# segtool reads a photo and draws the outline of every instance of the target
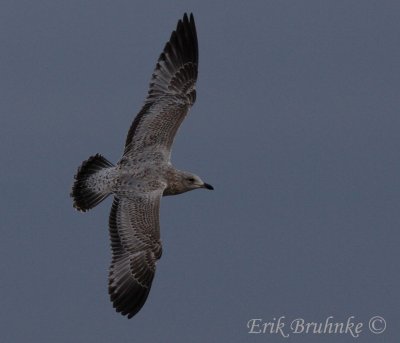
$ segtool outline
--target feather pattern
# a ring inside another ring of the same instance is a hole
[[[112,253],[112,261],[109,276],[109,293],[114,306],[117,311],[130,318],[138,312],[146,301],[153,279],[156,267],[156,262],[161,256],[162,247],[159,237],[159,205],[162,191],[156,191],[149,193],[121,198],[115,196],[110,214],[109,225]]]
[[[197,175],[174,168],[170,162],[171,147],[176,133],[196,98],[195,86],[198,72],[198,44],[194,18],[185,14],[177,25],[159,58],[152,76],[148,93],[144,105],[134,120],[128,132],[123,156],[115,166],[98,153],[83,162],[77,173],[71,194],[76,208],[82,211],[90,210],[112,193],[114,197],[109,218],[109,231],[111,242],[112,258],[109,274],[109,294],[116,311],[131,318],[142,308],[149,294],[156,268],[156,263],[162,253],[159,226],[160,197],[164,195],[174,195],[200,188],[213,190],[212,186],[202,181]]]
[[[152,150],[162,150],[164,159],[169,160],[171,147],[175,136],[178,129],[196,98],[195,85],[198,73],[198,46],[196,30],[193,15],[189,18],[186,13],[182,20],[178,22],[176,30],[172,32],[171,36],[159,58],[152,76],[148,93],[145,103],[133,122],[126,138],[124,156],[128,158],[137,157]]]

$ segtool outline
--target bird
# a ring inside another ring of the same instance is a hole
[[[198,73],[198,40],[193,14],[184,13],[159,57],[152,75],[147,96],[141,109],[134,119],[128,132],[122,157],[115,165],[100,154],[96,154],[83,161],[75,174],[71,194],[74,208],[82,212],[92,209],[110,195],[114,196],[109,217],[109,232],[112,256],[108,280],[108,292],[113,306],[118,313],[131,318],[139,312],[147,300],[155,273],[156,265],[162,254],[162,246],[160,236],[159,209],[161,197],[176,195],[196,189],[214,190],[212,186],[193,173],[176,169],[171,162],[171,148],[178,129],[196,100],[196,84]]]

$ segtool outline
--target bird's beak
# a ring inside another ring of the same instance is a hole
[[[211,184],[204,183],[203,186],[203,188],[210,190],[214,190],[213,186],[209,185]]]

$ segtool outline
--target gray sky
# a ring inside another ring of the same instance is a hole
[[[399,141],[400,119],[400,88],[399,1],[237,1],[172,1],[2,1],[0,8],[0,83],[1,219],[0,264],[1,280],[0,333],[2,342],[284,342],[278,334],[249,334],[245,324],[254,317],[268,321],[281,316],[309,321],[323,321],[332,314],[336,321],[346,321],[350,315],[367,326],[370,317],[380,314],[387,322],[387,330],[379,336],[363,329],[362,342],[388,342],[398,338],[400,297],[399,292],[400,156]],[[142,105],[155,61],[184,11],[194,12],[198,31],[200,60],[197,102],[179,132],[174,146],[173,161],[178,168],[193,171],[215,187],[215,192],[198,191],[162,199],[161,232],[164,249],[148,301],[138,315],[130,321],[114,312],[106,291],[110,253],[107,223],[111,199],[84,215],[73,210],[69,194],[73,176],[80,162],[96,152],[115,162],[120,158],[129,125]],[[294,342],[355,342],[350,335],[297,334]]]

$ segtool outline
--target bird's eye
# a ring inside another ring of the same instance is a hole
[[[188,181],[193,183],[195,180],[194,178],[188,178]]]

